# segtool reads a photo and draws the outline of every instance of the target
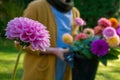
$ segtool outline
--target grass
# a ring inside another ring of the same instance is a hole
[[[15,48],[12,41],[9,41],[5,39],[1,38],[0,39],[0,80],[11,80],[11,75],[14,68],[15,62],[17,55],[18,52]],[[120,75],[119,77],[120,73],[120,66],[119,62],[120,64],[120,58],[119,60],[115,60],[111,61],[108,62],[108,66],[105,66],[100,63],[98,68],[95,80],[120,80]],[[23,67],[22,67],[24,52],[21,56],[21,57],[17,71],[16,79],[14,80],[21,80],[22,73],[23,71]]]
[[[118,60],[108,61],[108,64],[109,65],[105,66],[100,63],[98,69],[97,73],[96,78],[95,80],[120,80],[120,75],[119,77],[120,73],[120,66],[119,62],[120,64],[120,59]]]
[[[13,71],[16,59],[17,55],[18,52],[14,46],[12,41],[9,41],[5,39],[0,39],[0,80],[11,80],[11,75]],[[23,59],[23,55],[22,53],[21,57],[18,68],[17,67],[17,72],[16,79],[14,80],[21,80],[21,78],[23,70],[22,65]]]

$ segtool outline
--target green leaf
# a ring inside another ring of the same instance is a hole
[[[107,58],[100,58],[99,60],[101,61],[103,65],[107,66]]]
[[[111,48],[108,54],[112,54],[117,56],[120,55],[120,49],[118,48]]]
[[[82,43],[78,40],[74,42],[74,45],[80,45]]]
[[[82,44],[86,45],[90,43],[90,39],[84,39],[82,42]]]
[[[92,41],[100,39],[100,36],[96,36],[92,37],[92,38],[91,42]]]
[[[71,51],[69,52],[79,51],[78,47],[76,46],[70,46],[69,50]]]
[[[120,47],[116,47],[114,48],[112,49],[116,49],[120,51]]]
[[[85,45],[81,44],[79,45],[78,46],[79,50],[80,49],[84,48],[84,46]]]
[[[92,54],[90,53],[89,49],[83,49],[82,51],[82,55],[83,53],[87,58],[91,59],[92,58]]]
[[[119,57],[117,55],[111,54],[108,54],[102,58],[106,58],[110,60],[118,59]]]

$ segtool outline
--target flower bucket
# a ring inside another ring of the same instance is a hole
[[[99,63],[98,59],[90,59],[81,57],[77,58],[79,57],[74,57],[74,67],[72,69],[72,80],[94,80],[95,79],[96,71],[97,73],[97,68]]]

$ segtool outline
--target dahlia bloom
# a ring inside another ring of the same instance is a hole
[[[111,38],[106,39],[107,42],[109,46],[113,48],[113,47],[117,47],[120,43],[120,39],[118,35],[116,35]]]
[[[90,28],[85,28],[83,32],[88,36],[86,37],[93,37],[94,35],[94,30]]]
[[[106,18],[100,18],[98,21],[98,25],[103,27],[104,28],[110,26],[111,26],[111,22]]]
[[[91,50],[93,54],[98,56],[98,57],[106,55],[108,52],[109,47],[108,46],[107,42],[103,40],[96,40],[92,42],[91,45]]]
[[[46,27],[37,21],[32,20],[32,19],[21,17],[17,18],[19,17],[15,18],[9,22],[8,21],[7,28],[5,29],[6,31],[5,36],[9,39],[15,40],[19,40],[21,43],[21,41],[25,43],[30,43],[30,46],[32,50],[42,50],[44,51],[46,47],[49,47],[50,46],[50,42],[49,40],[50,36],[48,30],[47,32]]]
[[[79,33],[79,34],[75,36],[75,40],[86,39],[87,37],[88,36],[84,33]]]
[[[106,38],[110,38],[116,35],[116,30],[112,27],[108,27],[104,29],[103,32],[103,36]]]
[[[116,30],[117,33],[120,37],[120,25],[118,25],[118,28]]]
[[[96,35],[101,35],[103,31],[103,28],[101,26],[98,26],[94,27],[95,36]]]
[[[69,34],[67,33],[63,35],[62,38],[63,42],[67,44],[71,44],[73,41],[73,37]]]
[[[83,19],[78,17],[79,18],[75,18],[74,21],[77,26],[85,26],[86,24],[86,23]]]
[[[118,20],[115,18],[110,18],[109,21],[111,22],[111,26],[115,28],[117,28],[119,23],[118,24]]]

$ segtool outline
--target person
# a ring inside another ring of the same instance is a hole
[[[68,50],[69,45],[65,44],[62,40],[62,36],[64,33],[68,33],[73,34],[77,29],[78,28],[73,25],[72,26],[73,19],[80,16],[79,11],[75,8],[73,4],[73,0],[34,0],[36,1],[32,1],[25,10],[24,13],[24,17],[30,18],[34,20],[36,20],[45,25],[50,34],[50,42],[51,46],[48,48],[46,48],[46,51],[32,51],[29,47],[25,48],[26,53],[24,57],[23,68],[24,69],[23,74],[22,80],[72,80],[71,68],[70,67],[64,60],[64,54],[69,52],[69,48]]]

